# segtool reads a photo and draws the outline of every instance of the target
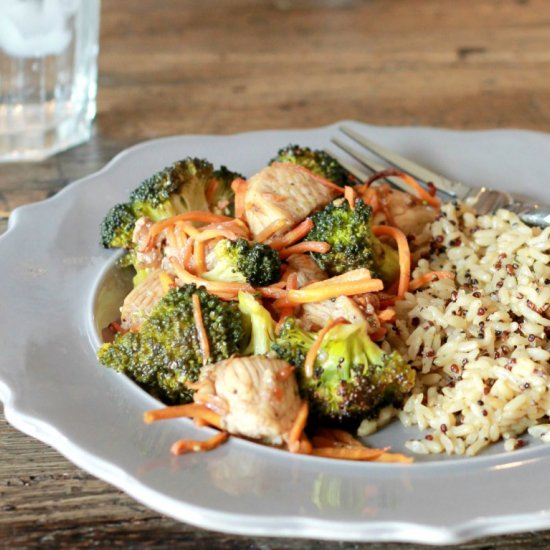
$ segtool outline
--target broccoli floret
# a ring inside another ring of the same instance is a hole
[[[203,362],[199,339],[193,316],[193,294],[198,295],[204,324],[210,346],[210,362],[217,362],[230,357],[241,349],[244,335],[242,316],[237,304],[233,302],[225,302],[207,293],[205,289],[187,285],[169,291],[156,305],[149,316],[143,321],[138,332],[129,332],[117,335],[112,343],[103,344],[98,352],[99,361],[105,366],[122,372],[142,386],[147,391],[168,403],[184,403],[191,401],[192,393],[184,383],[197,381]]]
[[[226,166],[221,166],[219,169],[214,171],[212,180],[209,184],[207,195],[207,199],[210,211],[216,214],[234,217],[234,193],[231,187],[232,182],[238,178],[244,179],[244,176],[238,173],[230,171]]]
[[[154,221],[158,221],[178,214],[190,211],[208,211],[209,207],[206,197],[206,188],[213,176],[214,170],[212,165],[204,159],[187,158],[173,164],[144,181],[131,193],[129,202],[137,217],[146,216]]]
[[[252,294],[245,292],[239,292],[238,298],[239,308],[243,316],[244,325],[249,336],[247,345],[241,354],[245,355],[265,355],[270,352],[275,339],[275,323],[269,312],[263,306]]]
[[[319,267],[332,276],[338,275],[354,269],[367,268],[371,271],[374,277],[379,277],[389,285],[396,279],[399,273],[399,263],[397,251],[374,236],[372,230],[372,209],[364,203],[362,199],[357,199],[353,210],[346,199],[336,199],[320,211],[311,216],[314,226],[305,239],[311,241],[321,241],[329,243],[331,247],[328,252],[312,254]]]
[[[277,156],[270,161],[270,163],[279,162],[298,164],[306,168],[316,175],[321,176],[342,187],[355,185],[360,182],[348,172],[338,161],[322,150],[315,150],[308,147],[296,145],[289,145],[278,151]]]
[[[105,217],[102,221],[100,228],[100,237],[101,243],[104,248],[122,248],[129,249],[133,247],[132,238],[135,223],[137,219],[131,206],[125,202],[114,206],[110,209]]]
[[[132,280],[134,288],[146,279],[154,270],[154,268],[147,267],[143,267],[139,265],[136,248],[133,248],[129,250],[117,260],[117,266],[122,268],[126,268],[130,267],[134,269],[135,273]]]
[[[215,261],[214,267],[202,275],[204,278],[215,281],[234,282],[247,282],[254,286],[264,286],[269,285],[279,280],[280,276],[281,262],[278,252],[265,244],[250,242],[245,239],[234,240],[224,239],[217,243],[213,250]]]
[[[294,318],[289,318],[284,323],[273,347],[278,356],[297,367],[297,373],[301,392],[310,402],[312,414],[319,418],[330,422],[356,425],[363,419],[375,416],[382,407],[389,405],[399,406],[412,389],[415,381],[415,372],[397,352],[386,353],[375,343],[369,337],[364,323],[337,325],[326,334],[318,351],[311,378],[304,371],[304,360],[316,337],[315,333],[307,332],[300,328]]]

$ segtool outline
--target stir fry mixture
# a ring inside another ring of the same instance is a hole
[[[180,440],[171,447],[174,454],[212,449],[233,435],[306,454],[343,459],[406,462],[411,458],[385,449],[367,448],[355,435],[361,421],[377,418],[384,407],[400,408],[415,386],[415,371],[384,338],[396,320],[395,305],[407,292],[453,274],[433,271],[411,281],[411,271],[430,245],[430,236],[421,231],[438,216],[440,202],[407,175],[391,171],[411,186],[411,194],[398,191],[383,182],[389,171],[377,174],[365,182],[357,181],[326,153],[291,144],[277,153],[267,166],[248,179],[224,167],[216,168],[205,159],[187,158],[177,162],[143,182],[130,194],[128,202],[112,207],[101,224],[101,242],[104,247],[125,249],[119,264],[135,268],[134,287],[122,303],[120,319],[110,325],[114,336],[97,351],[101,364],[122,372],[167,406],[145,413],[145,422],[178,417],[192,417],[197,425],[217,428],[216,435],[201,441]]]

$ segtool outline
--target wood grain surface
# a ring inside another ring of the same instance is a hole
[[[103,0],[98,110],[93,138],[87,143],[38,164],[0,164],[0,217],[17,206],[49,197],[74,180],[96,171],[126,146],[151,138],[181,133],[224,134],[266,128],[315,127],[346,118],[381,125],[420,125],[462,129],[511,127],[550,131],[550,2],[546,0],[332,0]],[[78,469],[49,447],[12,429],[2,417],[0,421],[0,548],[118,548],[381,549],[430,548],[403,544],[362,544],[242,537],[201,530],[163,517],[139,504],[116,489]],[[550,548],[550,531],[486,538],[456,548],[491,549]]]

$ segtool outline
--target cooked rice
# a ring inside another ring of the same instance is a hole
[[[398,416],[405,426],[415,425],[423,432],[419,439],[408,441],[406,447],[416,453],[438,453],[474,455],[491,443],[504,439],[507,451],[517,448],[523,443],[519,436],[528,430],[534,436],[550,442],[550,426],[547,415],[550,409],[550,346],[547,338],[550,333],[550,228],[543,230],[526,226],[511,212],[503,210],[494,215],[476,216],[467,205],[443,205],[441,215],[430,227],[432,237],[430,260],[419,260],[413,278],[431,271],[454,271],[457,279],[443,279],[429,284],[396,305],[398,317],[391,341],[418,371],[416,388]]]

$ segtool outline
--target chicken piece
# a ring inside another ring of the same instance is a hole
[[[303,304],[300,318],[305,329],[317,331],[326,325],[329,321],[340,317],[345,319],[351,323],[357,323],[364,322],[366,318],[365,314],[356,302],[352,299],[346,296],[339,296],[339,297],[319,302]]]
[[[127,295],[120,309],[121,313],[121,326],[127,330],[139,327],[144,318],[146,318],[159,300],[163,297],[166,292],[165,288],[159,276],[160,271],[155,271],[149,275]]]
[[[422,234],[427,225],[434,221],[438,214],[437,210],[430,206],[422,202],[412,194],[389,188],[386,188],[385,195],[386,203],[393,218],[396,226],[408,236],[417,236]],[[374,224],[376,225],[377,221],[375,217]]]
[[[223,403],[222,428],[230,433],[254,439],[261,439],[270,444],[279,445],[285,441],[298,413],[301,403],[297,382],[291,366],[285,361],[262,356],[233,357],[217,363],[205,366],[201,374],[201,387],[194,395],[195,402],[201,403],[213,398],[219,403]]]
[[[317,177],[298,166],[290,164],[275,164],[265,168],[249,179],[245,196],[245,212],[246,220],[254,237],[279,219],[284,225],[275,235],[288,230],[304,219],[312,212],[324,206],[337,196],[337,192],[319,181]]]
[[[300,288],[309,284],[327,279],[328,275],[321,269],[310,255],[302,254],[295,254],[288,257],[287,262],[291,269],[297,273],[297,286]]]
[[[136,222],[133,233],[132,239],[136,246],[136,260],[134,264],[137,269],[157,269],[160,267],[163,255],[160,243],[150,248],[148,245],[149,241],[149,231],[154,222],[147,217],[141,217]]]

